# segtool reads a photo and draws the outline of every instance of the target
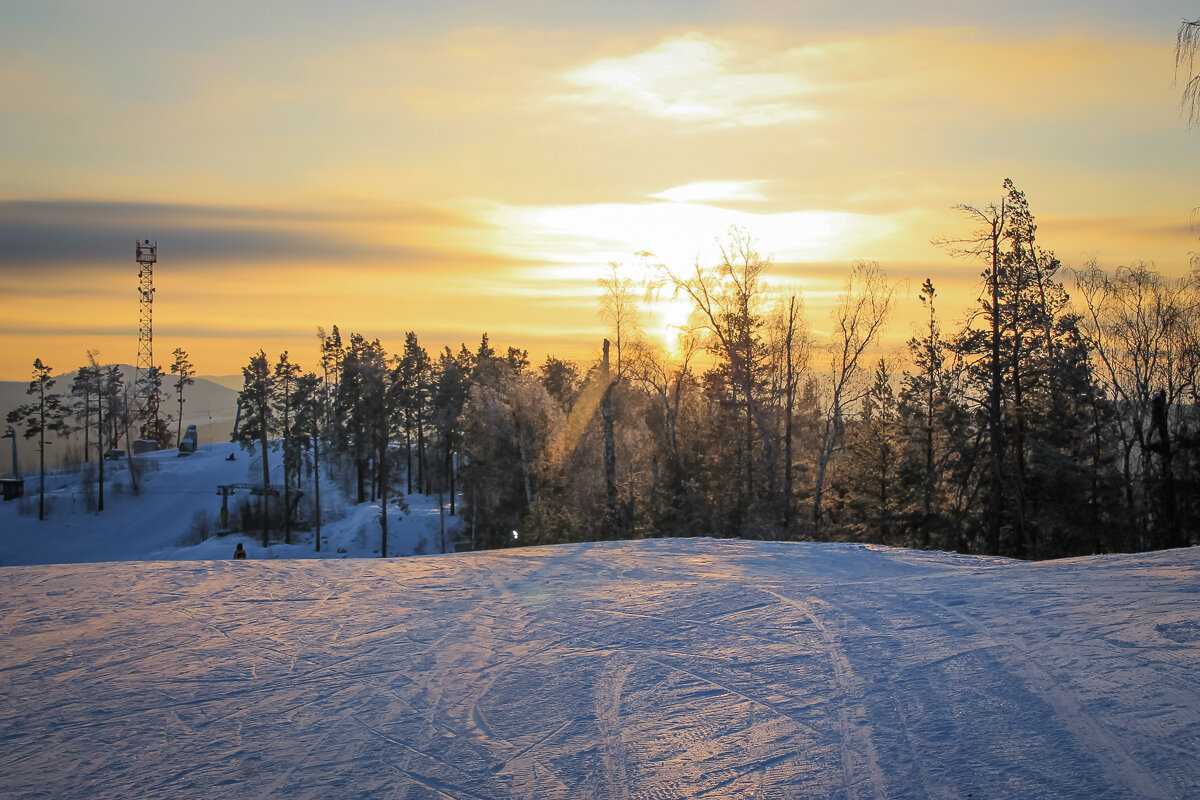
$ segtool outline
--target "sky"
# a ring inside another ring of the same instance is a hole
[[[954,207],[999,201],[1007,177],[1027,194],[1043,242],[1070,268],[1092,260],[1109,269],[1143,259],[1178,277],[1199,245],[1189,215],[1200,202],[1193,157],[1200,135],[1181,118],[1173,41],[1180,19],[1200,17],[1200,6],[1181,2],[914,2],[471,2],[69,2],[6,0],[0,5],[0,365],[0,379],[27,380],[34,357],[69,372],[94,349],[102,362],[135,362],[138,344],[137,240],[155,240],[154,360],[166,367],[176,346],[188,350],[202,375],[235,374],[259,348],[315,368],[318,326],[362,333],[398,351],[409,329],[432,351],[489,336],[494,345],[577,359],[594,358],[604,335],[597,282],[615,261],[635,283],[711,264],[719,241],[738,225],[770,259],[773,286],[799,286],[818,336],[852,263],[877,260],[899,289],[887,346],[900,349],[921,309],[916,292],[932,277],[947,327],[962,319],[977,287],[980,265],[953,259],[930,240],[970,234],[972,224]],[[681,307],[663,294],[642,320],[649,335],[668,339]]]

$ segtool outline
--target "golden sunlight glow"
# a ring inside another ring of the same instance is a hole
[[[649,252],[655,260],[679,271],[699,262],[706,265],[718,256],[718,242],[732,226],[751,231],[762,254],[773,254],[777,260],[823,261],[853,257],[854,250],[890,232],[893,224],[880,217],[845,212],[820,210],[755,213],[690,202],[649,202],[532,208],[497,208],[491,221],[501,233],[497,248],[509,255],[567,265],[629,261],[634,253]]]
[[[770,183],[770,180],[752,180],[750,181],[701,181],[679,186],[651,195],[650,198],[681,202],[704,203],[702,202],[743,202],[766,201],[767,197],[759,189]]]
[[[1027,193],[1046,245],[1071,267],[1094,255],[1106,268],[1145,258],[1170,275],[1185,272],[1196,242],[1187,214],[1198,201],[1190,171],[1197,137],[1182,125],[1171,74],[1172,22],[1161,38],[1116,3],[1094,9],[1088,34],[1037,11],[1022,11],[1024,28],[972,27],[943,8],[891,17],[797,7],[776,19],[757,3],[739,7],[737,26],[711,8],[634,14],[618,4],[600,18],[566,10],[551,21],[528,7],[500,21],[410,14],[402,3],[388,25],[352,1],[344,7],[305,6],[262,37],[199,16],[179,25],[165,3],[162,31],[133,62],[122,37],[143,19],[125,7],[75,3],[69,17],[0,10],[0,31],[12,31],[0,53],[0,328],[0,377],[24,381],[35,356],[66,370],[98,346],[106,360],[132,362],[137,353],[137,299],[131,240],[147,235],[160,241],[154,325],[157,353],[186,348],[203,374],[235,374],[251,352],[290,349],[306,368],[314,362],[317,324],[377,337],[394,350],[411,329],[431,351],[488,336],[496,345],[528,348],[532,357],[593,358],[603,333],[596,281],[614,261],[642,292],[667,267],[677,274],[714,263],[729,227],[742,227],[772,264],[766,279],[801,286],[813,328],[823,331],[847,270],[855,259],[876,260],[901,287],[891,330],[899,348],[920,308],[914,289],[931,276],[948,328],[971,303],[980,265],[955,260],[929,240],[969,233],[971,226],[952,206],[995,201],[1007,176]],[[689,313],[687,304],[662,290],[641,312],[646,333],[670,347]]]

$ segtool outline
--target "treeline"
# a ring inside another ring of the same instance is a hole
[[[879,358],[880,338],[896,301],[894,287],[874,262],[853,265],[823,336],[808,326],[800,293],[773,288],[766,278],[771,265],[743,232],[732,231],[714,264],[678,272],[664,266],[652,291],[687,299],[694,309],[689,324],[669,351],[648,340],[638,322],[646,287],[637,287],[615,267],[601,283],[600,313],[608,329],[602,356],[584,365],[551,356],[535,367],[519,348],[494,349],[485,333],[478,345],[430,355],[411,332],[397,354],[358,333],[320,330],[320,370],[303,373],[284,353],[273,366],[261,350],[246,366],[239,438],[257,448],[283,447],[284,495],[328,469],[346,475],[359,501],[441,492],[476,548],[648,536],[700,536],[853,541],[1032,558],[1182,546],[1200,541],[1197,374],[1200,369],[1200,277],[1169,280],[1144,263],[1105,272],[1093,264],[1072,272],[1072,302],[1065,282],[1069,273],[1042,243],[1025,196],[1006,180],[1001,200],[981,208],[962,206],[969,232],[936,243],[981,267],[980,293],[965,322],[949,331],[932,281],[921,286],[922,322],[901,356]],[[264,458],[262,485],[272,486]]]
[[[398,489],[465,498],[464,523],[476,547],[649,536],[700,536],[857,541],[1035,558],[1180,546],[1197,540],[1197,383],[1200,286],[1194,277],[1172,283],[1143,263],[1106,273],[1093,265],[1075,273],[1080,303],[1071,305],[1059,260],[1039,243],[1034,219],[1024,195],[1008,181],[1001,201],[983,208],[962,207],[976,230],[940,245],[983,264],[980,296],[963,328],[945,333],[934,284],[927,280],[919,292],[925,318],[902,363],[872,357],[896,298],[878,264],[858,263],[851,270],[823,340],[806,324],[800,295],[771,289],[765,278],[770,265],[742,232],[732,232],[715,265],[679,274],[664,267],[658,289],[692,301],[692,322],[670,353],[648,341],[638,324],[642,291],[615,268],[602,282],[601,312],[609,330],[602,358],[582,366],[551,356],[536,368],[520,348],[497,353],[485,334],[478,346],[430,356],[410,332],[401,353],[389,356],[380,341],[322,333],[322,373],[295,378],[292,400],[276,399],[271,435],[317,439],[354,474],[359,501]],[[268,374],[262,352],[247,367],[246,406],[264,395],[250,377]],[[329,389],[319,408],[305,404],[321,386]],[[253,415],[243,437],[266,436]]]

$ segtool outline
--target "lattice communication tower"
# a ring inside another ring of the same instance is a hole
[[[157,242],[148,240],[136,243],[135,255],[139,270],[139,344],[134,385],[137,410],[143,422],[144,431],[158,432],[159,400],[152,376],[154,367],[153,358],[152,309],[154,291],[153,282],[153,267],[157,259]]]

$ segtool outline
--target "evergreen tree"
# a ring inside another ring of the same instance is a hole
[[[315,541],[314,550],[320,553],[322,516],[320,494],[320,451],[325,413],[324,384],[314,372],[296,376],[289,404],[293,412],[292,440],[301,451],[311,451],[311,458],[302,459],[303,465],[313,477]]]
[[[372,499],[377,495],[381,469],[371,470],[372,459],[377,459],[382,436],[380,421],[387,418],[387,399],[388,371],[385,354],[381,343],[377,340],[369,342],[360,334],[352,333],[341,366],[337,405],[342,418],[344,448],[355,465],[357,503],[367,502],[369,488]]]
[[[574,364],[552,356],[547,356],[546,360],[539,369],[542,381],[549,394],[558,401],[565,413],[570,413],[575,401],[579,385],[579,377],[578,370]]]
[[[291,529],[292,509],[291,492],[294,482],[298,481],[299,475],[300,448],[293,434],[293,420],[292,395],[296,378],[300,373],[300,367],[290,361],[288,351],[284,350],[274,368],[272,403],[276,410],[277,429],[281,437],[283,473],[284,515],[285,544],[291,544]]]
[[[428,486],[425,433],[430,411],[429,402],[432,373],[432,361],[427,352],[420,344],[415,332],[406,332],[405,348],[402,356],[398,359],[391,379],[396,385],[396,398],[404,429],[407,491],[410,495],[414,491],[413,448],[415,434],[417,448],[417,470],[416,491],[427,494]]]
[[[27,439],[37,438],[39,458],[39,520],[45,520],[45,450],[47,443],[47,434],[64,435],[67,431],[67,411],[63,406],[61,397],[51,391],[57,381],[51,377],[52,369],[38,358],[33,363],[32,376],[26,394],[38,398],[7,413],[7,423],[16,423],[24,425],[23,437]]]
[[[236,438],[245,449],[252,452],[255,444],[258,444],[262,462],[262,493],[259,497],[259,512],[263,546],[269,545],[267,515],[267,497],[271,491],[269,465],[269,438],[275,427],[275,384],[271,368],[264,351],[260,350],[243,369],[244,385],[239,395],[239,404],[243,412]]]
[[[142,425],[140,434],[143,439],[151,439],[155,441],[159,449],[166,449],[170,443],[169,431],[170,415],[149,416],[149,406],[142,409]],[[160,366],[152,366],[138,378],[138,384],[135,388],[139,396],[144,396],[152,394],[157,398],[161,398],[162,392],[163,374]]]
[[[851,429],[849,448],[851,458],[848,467],[852,493],[853,517],[863,539],[881,544],[895,544],[896,521],[899,496],[898,456],[899,446],[898,404],[891,383],[891,374],[885,359],[878,359],[873,382],[863,398],[860,416]]]
[[[332,450],[334,446],[344,448],[341,420],[338,404],[341,381],[341,368],[345,353],[338,325],[334,325],[330,334],[326,335],[323,328],[318,327],[324,390],[324,431]]]
[[[935,305],[937,292],[931,280],[925,279],[919,297],[926,315],[921,335],[910,338],[907,345],[913,370],[903,372],[898,406],[901,434],[905,441],[902,449],[900,468],[904,485],[910,493],[906,526],[912,534],[910,542],[926,549],[933,545],[935,534],[948,529],[942,514],[942,496],[950,452],[948,445],[950,418],[952,414],[951,381],[946,362],[947,343],[943,339]],[[941,542],[943,546],[954,548],[956,544]]]
[[[123,400],[125,394],[124,377],[118,365],[111,365],[99,373],[100,381],[98,404],[98,446],[99,452],[98,475],[98,511],[104,511],[105,463],[112,444],[118,441],[119,433],[126,425],[123,419],[126,413]]]
[[[94,411],[94,402],[99,400],[100,379],[98,367],[93,365],[94,359],[90,350],[89,357],[93,362],[78,369],[70,387],[71,394],[77,401],[70,407],[70,413],[77,423],[84,436],[82,461],[86,464],[90,459],[91,424]]]
[[[170,372],[177,376],[173,386],[177,394],[178,408],[177,437],[177,447],[182,443],[182,437],[183,405],[185,401],[184,394],[185,387],[195,384],[196,367],[190,362],[188,353],[181,348],[176,348],[173,353],[175,359],[170,368]]]
[[[440,485],[445,487],[449,494],[451,516],[455,515],[457,491],[454,458],[458,445],[458,422],[469,393],[470,361],[461,357],[466,353],[465,347],[456,358],[449,347],[445,347],[439,358],[435,373],[432,401],[432,422],[440,439],[443,459]]]

